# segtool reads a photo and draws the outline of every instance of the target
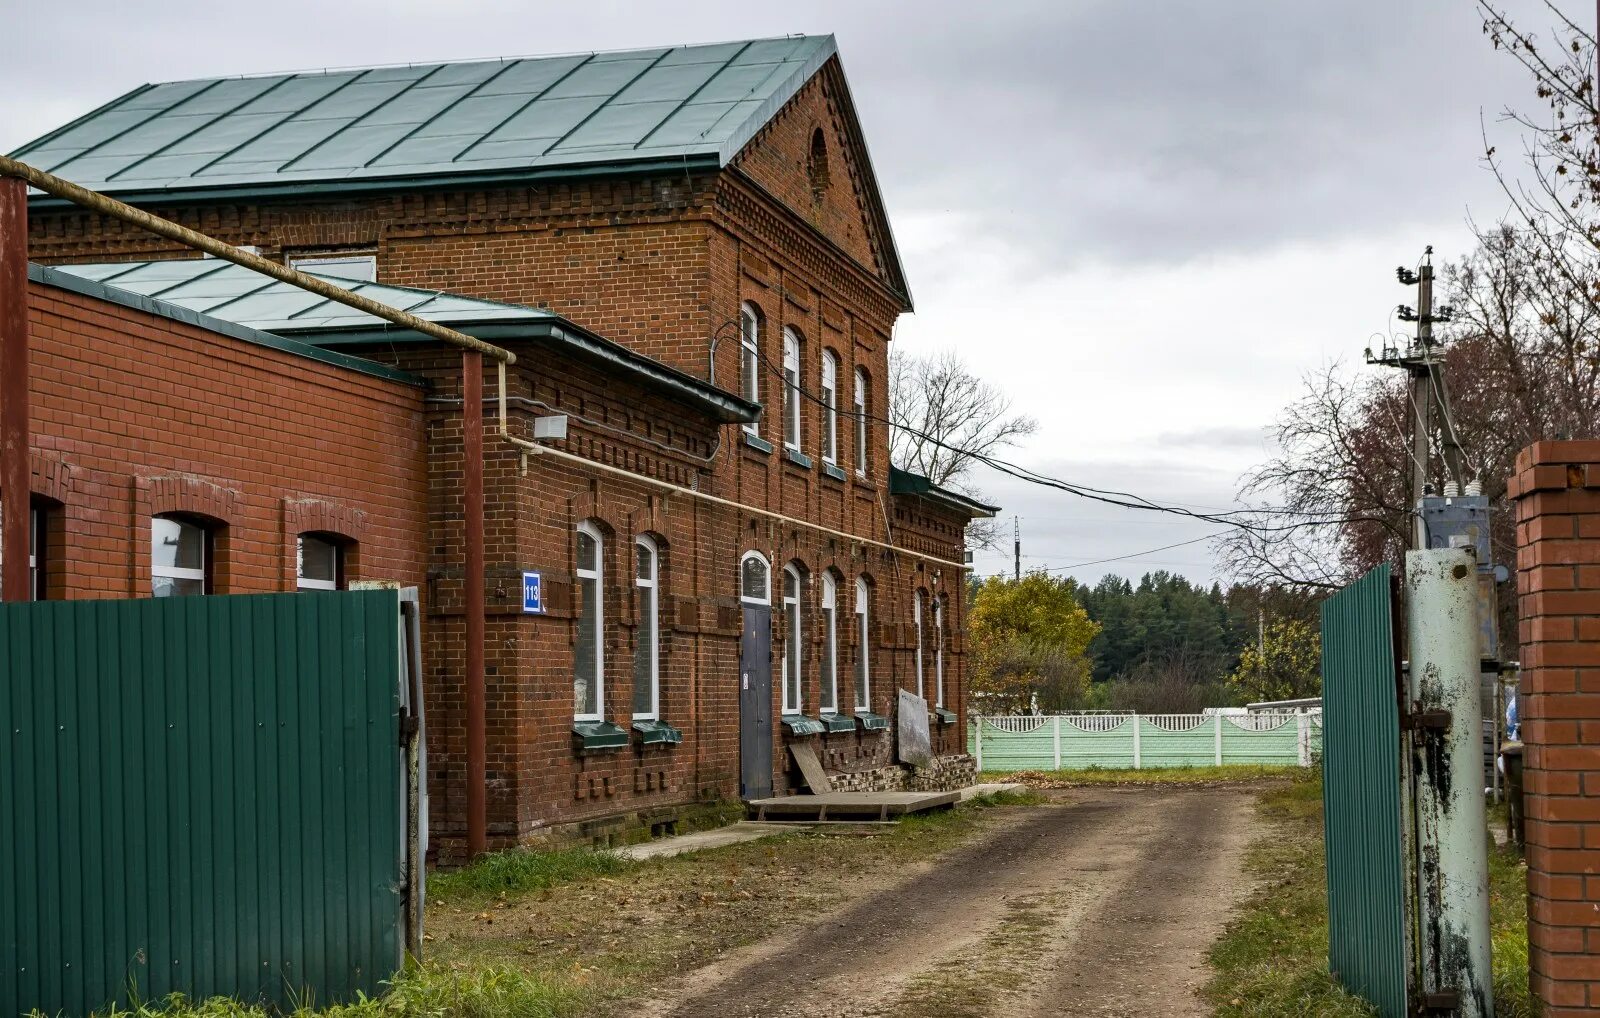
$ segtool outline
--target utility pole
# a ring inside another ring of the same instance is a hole
[[[1020,564],[1021,554],[1020,549],[1021,545],[1020,540],[1020,517],[1014,516],[1013,523],[1014,549],[1014,579],[1020,582]]]
[[[1412,548],[1427,548],[1427,532],[1420,510],[1423,498],[1430,494],[1428,468],[1432,456],[1435,416],[1442,435],[1441,450],[1457,495],[1466,489],[1466,459],[1455,430],[1433,326],[1437,322],[1450,322],[1453,312],[1447,305],[1435,308],[1433,298],[1434,269],[1431,263],[1432,246],[1427,246],[1422,263],[1415,272],[1402,266],[1395,271],[1400,284],[1417,287],[1417,307],[1402,305],[1397,310],[1400,320],[1417,323],[1417,339],[1404,350],[1386,344],[1379,355],[1366,350],[1366,362],[1405,369],[1409,375],[1410,460],[1410,498],[1413,515]]]

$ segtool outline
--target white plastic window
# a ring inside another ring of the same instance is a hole
[[[747,303],[741,306],[740,323],[741,359],[740,363],[741,391],[745,399],[753,403],[760,403],[760,318],[753,306]],[[759,422],[749,422],[744,425],[746,431],[754,433],[758,430]]]
[[[785,625],[782,665],[782,712],[786,714],[800,713],[802,709],[802,667],[803,619],[801,599],[802,582],[798,569],[790,564],[783,569],[783,606]]]
[[[579,525],[576,537],[577,565],[576,572],[578,595],[580,601],[574,672],[575,718],[579,720],[602,720],[604,699],[603,592],[603,536],[593,525],[586,522]]]
[[[209,535],[206,529],[196,522],[176,517],[159,516],[152,519],[152,541],[151,558],[152,596],[160,597],[202,595],[207,593],[206,570],[209,553]]]
[[[792,329],[785,329],[783,345],[783,367],[785,384],[784,397],[784,446],[798,451],[801,445],[800,339]]]
[[[659,672],[660,658],[659,635],[659,557],[657,545],[649,536],[639,536],[636,541],[636,584],[638,599],[638,622],[635,637],[633,704],[633,716],[636,720],[655,719],[659,716]]]
[[[869,611],[870,589],[865,577],[857,578],[855,605],[857,650],[856,661],[855,706],[859,710],[870,710],[871,699],[870,695],[869,628]]]
[[[926,596],[919,589],[914,600],[915,662],[916,681],[917,693],[920,698],[925,696],[923,604]]]
[[[858,476],[866,477],[867,471],[868,454],[867,403],[867,379],[864,371],[858,368],[854,375],[854,390],[853,409],[855,421],[855,471]]]
[[[830,465],[836,465],[838,456],[838,413],[837,392],[838,360],[835,354],[830,351],[824,351],[821,369],[821,395],[824,416],[822,442],[822,457],[824,462]]]
[[[29,552],[28,556],[29,574],[29,595],[31,600],[44,600],[44,575],[40,567],[39,552],[42,542],[44,514],[36,505],[29,509]],[[3,550],[0,550],[0,565],[3,565]]]
[[[304,534],[297,538],[297,587],[301,590],[337,590],[340,586],[342,558],[342,549],[337,543],[316,535]]]
[[[824,713],[836,713],[838,708],[837,645],[837,583],[832,573],[824,572],[822,579],[821,606],[823,629],[823,642],[820,665],[820,700],[819,709]]]
[[[771,603],[769,582],[770,574],[767,560],[758,552],[751,551],[745,554],[741,563],[740,597],[743,602],[766,605]]]

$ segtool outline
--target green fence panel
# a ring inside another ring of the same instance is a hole
[[[1137,719],[1140,726],[1141,767],[1173,768],[1214,766],[1216,762],[1216,731],[1213,720],[1209,717],[1201,719],[1192,727],[1174,731],[1142,716]]]
[[[1329,969],[1346,988],[1374,1004],[1383,1018],[1400,1018],[1407,1013],[1408,962],[1405,935],[1405,905],[1398,701],[1390,569],[1383,565],[1326,601],[1322,607],[1323,734],[1322,750],[1329,919]]]
[[[1062,767],[1067,770],[1094,767],[1110,769],[1132,768],[1134,760],[1134,748],[1133,724],[1131,718],[1120,719],[1116,726],[1103,731],[1083,731],[1068,717],[1060,720],[1062,731]]]
[[[50,602],[0,605],[0,953],[0,1017],[37,1010],[74,1015],[178,992],[194,997],[224,995],[285,1006],[309,998],[325,1004],[377,992],[402,963],[403,779],[399,726],[398,593],[391,590],[114,601]]]

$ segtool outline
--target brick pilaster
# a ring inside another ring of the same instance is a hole
[[[1525,760],[1531,985],[1547,1016],[1600,1015],[1600,441],[1539,442],[1520,453],[1508,492],[1515,503],[1522,679],[1519,706]]]

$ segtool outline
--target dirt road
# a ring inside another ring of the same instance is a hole
[[[687,975],[649,1014],[678,1018],[816,1016],[835,1018],[1040,1018],[1047,1016],[1207,1015],[1194,991],[1205,979],[1205,952],[1245,888],[1241,854],[1258,829],[1250,789],[1237,787],[1174,788],[1113,788],[1056,792],[1053,806],[1015,809],[978,839],[908,873],[891,886],[855,887],[841,873],[841,907]]]

